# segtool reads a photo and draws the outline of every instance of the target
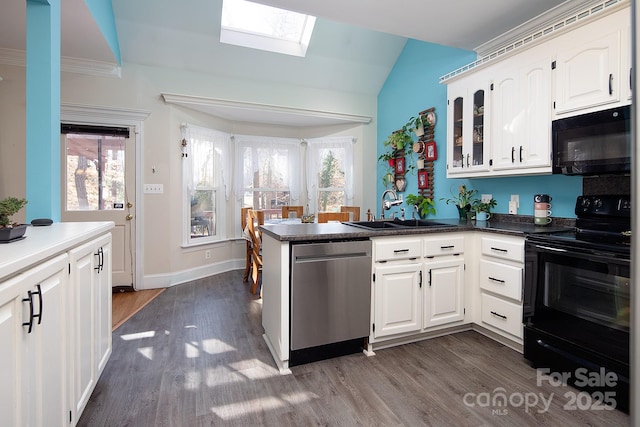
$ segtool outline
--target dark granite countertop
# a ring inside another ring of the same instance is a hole
[[[434,221],[443,225],[435,225],[430,227],[369,229],[354,226],[347,223],[326,223],[266,224],[260,227],[264,233],[280,241],[320,241],[367,238],[385,236],[395,236],[476,230],[484,232],[520,236],[536,233],[548,233],[572,229],[574,225],[574,220],[568,219],[555,219],[554,224],[547,226],[534,226],[532,217],[528,217],[497,216],[495,220],[479,222],[473,221],[461,221],[457,219],[435,219]],[[508,221],[504,219],[515,219],[518,221]]]

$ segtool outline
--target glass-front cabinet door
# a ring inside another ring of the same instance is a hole
[[[447,175],[456,177],[471,176],[478,172],[487,171],[489,167],[488,150],[485,139],[485,128],[487,112],[486,97],[487,89],[485,84],[476,84],[485,80],[475,78],[471,80],[465,79],[448,85],[448,115],[449,121],[448,126]]]

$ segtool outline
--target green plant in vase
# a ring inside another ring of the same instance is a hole
[[[453,204],[457,207],[459,214],[459,219],[466,220],[470,219],[471,213],[471,207],[479,200],[474,196],[477,194],[477,190],[466,189],[468,188],[464,184],[459,186],[458,191],[458,195],[451,192],[452,196],[451,198],[443,198],[439,199],[447,204]]]
[[[435,215],[436,213],[435,204],[431,198],[425,197],[420,195],[408,194],[404,199],[407,205],[412,206],[418,213],[421,218],[430,215]]]

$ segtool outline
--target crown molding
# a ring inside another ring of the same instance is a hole
[[[121,67],[116,64],[69,57],[61,57],[60,70],[64,72],[89,75],[101,77],[121,78]],[[26,52],[24,51],[4,48],[0,48],[0,64],[23,67],[26,67]]]
[[[96,123],[96,117],[100,117],[101,123],[112,124],[130,124],[138,122],[143,122],[150,115],[151,111],[126,108],[100,106],[68,103],[61,103],[60,109],[61,111],[61,120],[76,123]]]
[[[554,24],[558,21],[562,20],[570,16],[578,14],[604,2],[601,0],[585,0],[583,1],[567,1],[510,30],[495,38],[474,48],[479,57],[484,57],[489,55],[494,52],[514,43],[530,34],[535,34]],[[617,4],[629,5],[629,0],[617,0]],[[616,0],[612,1],[616,4]]]
[[[235,101],[197,96],[161,93],[163,100],[167,103],[187,107],[235,121],[255,121],[265,123],[288,123],[292,125],[302,125],[351,123],[370,124],[373,117],[308,109],[265,104]]]

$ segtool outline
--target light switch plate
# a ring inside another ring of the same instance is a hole
[[[516,203],[516,207],[519,208],[519,195],[511,195],[510,201]]]
[[[513,214],[513,215],[517,214],[517,203],[514,201],[510,201],[509,204],[509,214]]]
[[[484,203],[488,203],[490,202],[492,198],[492,194],[482,194],[481,197],[481,202]]]
[[[144,184],[144,194],[162,194],[163,192],[163,184]]]

